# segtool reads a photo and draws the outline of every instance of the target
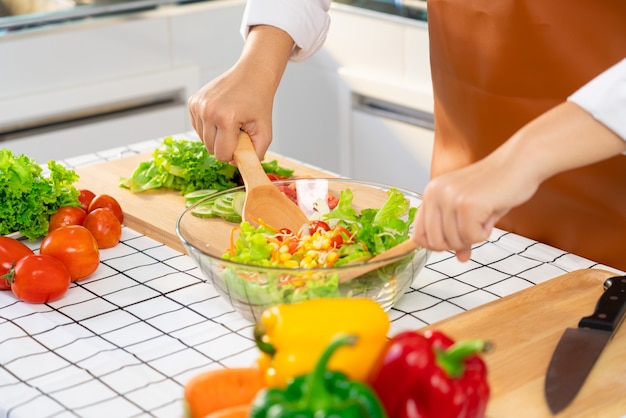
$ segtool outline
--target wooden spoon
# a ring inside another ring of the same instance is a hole
[[[413,239],[409,238],[409,239],[383,252],[372,258],[366,263],[359,267],[352,268],[349,271],[339,272],[339,283],[344,283],[373,270],[381,267],[394,261],[397,256],[408,253],[410,251],[418,248],[417,244]],[[379,261],[385,260],[389,259],[385,262],[381,263],[376,263]]]
[[[299,207],[279,190],[268,178],[257,156],[250,138],[247,133],[240,131],[238,139],[238,144],[234,154],[234,160],[242,176],[246,191],[246,195],[242,215],[243,219],[255,225],[259,224],[258,220],[276,229],[287,228],[294,232],[298,231],[302,226],[308,223],[308,219]]]

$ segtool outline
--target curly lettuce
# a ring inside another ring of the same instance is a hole
[[[120,179],[119,185],[135,193],[162,188],[177,190],[183,195],[198,190],[209,189],[220,191],[235,187],[240,185],[240,176],[237,168],[229,163],[219,161],[214,155],[209,153],[201,141],[168,137],[163,139],[161,146],[153,151],[152,160],[141,162],[130,177]],[[280,167],[276,161],[262,163],[264,170],[268,173],[276,174],[287,177],[293,175],[293,170]]]
[[[399,190],[392,188],[387,191],[387,198],[380,208],[371,208],[363,209],[359,214],[352,206],[353,195],[349,188],[341,192],[338,205],[322,218],[332,220],[350,230],[357,242],[364,243],[367,248],[346,246],[340,250],[350,253],[341,256],[337,265],[349,264],[355,261],[374,256],[401,243],[409,238],[409,232],[417,211],[416,207],[410,207],[409,202]]]
[[[47,234],[50,216],[63,206],[80,206],[78,189],[73,185],[80,177],[71,169],[66,168],[52,160],[48,162],[49,176],[45,177],[41,166],[34,160],[23,154],[15,156],[9,149],[0,149],[0,156],[0,211],[0,235],[19,232],[29,239],[34,240]]]

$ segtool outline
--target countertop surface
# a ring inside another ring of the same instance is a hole
[[[56,302],[39,305],[26,304],[17,300],[10,291],[0,292],[0,417],[139,416],[181,417],[183,385],[193,376],[207,369],[253,365],[258,354],[252,336],[252,324],[233,311],[204,278],[189,257],[125,226],[121,243],[115,247],[101,251],[101,264],[96,272],[85,280],[72,284],[67,294]],[[621,273],[616,270],[505,231],[495,230],[489,240],[474,247],[470,261],[460,264],[450,252],[432,253],[428,263],[405,296],[389,312],[393,333],[403,330],[422,328],[577,269],[598,268]],[[74,168],[151,151],[159,144],[159,139],[66,160],[63,164]],[[26,242],[32,249],[37,250],[40,242]]]

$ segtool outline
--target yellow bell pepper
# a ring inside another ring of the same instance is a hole
[[[254,336],[260,351],[258,365],[265,374],[265,381],[268,386],[284,388],[291,378],[311,372],[321,354],[337,333],[358,335],[358,342],[353,346],[343,348],[333,356],[329,364],[329,369],[343,372],[352,380],[365,381],[373,365],[381,354],[385,346],[390,325],[389,317],[379,304],[368,298],[319,298],[291,304],[283,304],[267,309],[255,325]]]

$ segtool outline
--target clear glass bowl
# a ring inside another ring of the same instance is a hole
[[[377,262],[378,268],[344,283],[337,282],[337,273],[357,268],[363,263],[337,267],[308,269],[281,267],[265,267],[234,262],[221,258],[230,244],[232,230],[239,225],[216,217],[198,217],[192,213],[209,200],[242,192],[245,188],[239,187],[208,196],[187,208],[178,219],[176,226],[177,233],[186,251],[219,294],[229,302],[232,307],[250,321],[256,321],[265,309],[280,303],[289,303],[318,297],[366,297],[375,300],[386,310],[392,307],[404,294],[427,262],[429,252],[422,248],[385,260]],[[330,193],[338,197],[343,189],[350,188],[353,194],[353,206],[358,210],[369,208],[379,208],[387,198],[387,192],[392,186],[372,182],[337,178],[304,178],[295,180],[273,182],[277,185],[295,183],[299,205],[308,217],[312,214],[314,202]],[[418,207],[421,203],[421,195],[411,191],[394,187],[405,195],[411,206]]]

